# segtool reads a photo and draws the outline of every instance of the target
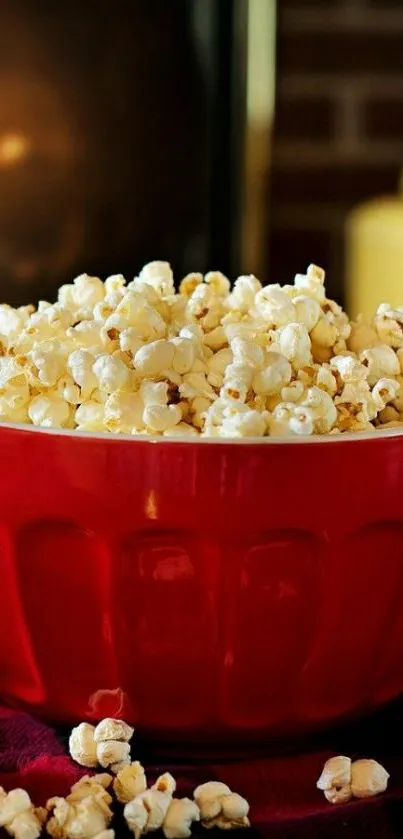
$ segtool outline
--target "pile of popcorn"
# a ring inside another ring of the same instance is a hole
[[[403,311],[382,303],[371,322],[350,321],[339,305],[326,297],[323,270],[311,264],[305,274],[296,274],[294,285],[262,285],[254,275],[238,277],[233,286],[221,272],[187,274],[176,292],[170,264],[158,261],[147,264],[128,285],[122,275],[112,275],[104,281],[84,274],[59,289],[57,302],[16,308],[0,305],[0,423],[30,423],[37,426],[140,435],[229,437],[302,436],[403,427]]]
[[[149,787],[144,767],[137,761],[132,761],[130,743],[134,730],[123,720],[106,718],[96,726],[84,722],[72,730],[69,742],[70,755],[79,765],[92,769],[108,767],[113,774],[105,773],[86,775],[73,785],[66,798],[57,796],[48,800],[45,808],[35,807],[25,789],[13,789],[7,793],[0,786],[0,824],[14,839],[38,839],[44,829],[52,839],[115,839],[113,804],[123,807],[123,817],[130,832],[138,839],[144,834],[161,830],[166,839],[191,839],[193,824],[200,822],[203,827],[209,829],[236,830],[250,827],[248,802],[220,781],[209,781],[200,785],[194,790],[193,799],[175,797],[176,781],[169,772],[160,775]],[[316,784],[331,804],[345,804],[353,798],[368,798],[386,791],[389,774],[376,760],[359,760],[352,762],[349,757],[337,756],[327,761]]]

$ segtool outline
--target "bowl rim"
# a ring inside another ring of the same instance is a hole
[[[6,423],[0,422],[0,436],[3,429],[16,431],[28,434],[37,434],[54,437],[64,437],[103,442],[110,444],[118,442],[145,443],[152,445],[199,446],[213,445],[226,446],[274,446],[339,445],[343,443],[358,443],[399,438],[403,438],[403,428],[391,428],[380,431],[366,432],[346,432],[342,434],[330,435],[319,435],[284,437],[278,436],[236,438],[238,437],[197,437],[191,436],[175,437],[140,434],[135,435],[104,432],[76,431],[76,429],[54,428],[47,428],[21,423]]]

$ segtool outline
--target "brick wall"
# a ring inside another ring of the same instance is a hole
[[[278,0],[277,97],[273,152],[271,219],[271,281],[286,281],[313,260],[327,268],[329,291],[341,300],[343,284],[343,230],[346,213],[351,206],[380,193],[395,191],[400,171],[403,166],[403,0]]]

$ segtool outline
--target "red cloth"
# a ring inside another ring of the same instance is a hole
[[[216,763],[198,762],[168,766],[167,763],[150,765],[143,754],[135,755],[144,761],[151,781],[161,772],[171,770],[178,781],[179,795],[189,795],[197,784],[215,778],[223,781],[250,801],[253,828],[257,835],[284,839],[332,839],[364,837],[368,839],[403,839],[403,760],[402,735],[398,726],[400,715],[391,726],[394,734],[392,742],[394,754],[369,751],[378,746],[373,737],[365,753],[357,754],[345,748],[339,752],[359,756],[371,756],[381,760],[391,775],[390,788],[384,796],[364,801],[355,801],[344,806],[333,806],[327,803],[315,785],[324,762],[334,752],[316,751],[282,757]],[[0,709],[0,784],[7,790],[19,786],[27,789],[36,805],[44,804],[48,797],[67,794],[71,786],[85,771],[70,760],[62,740],[52,728],[26,714],[10,710]],[[380,741],[386,738],[386,730],[378,727]],[[119,821],[116,826],[118,836],[124,832]]]

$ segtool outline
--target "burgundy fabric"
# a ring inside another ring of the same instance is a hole
[[[148,765],[144,754],[134,755],[144,760],[151,781],[162,771],[171,770],[177,779],[179,794],[189,795],[197,784],[215,778],[223,781],[250,800],[252,821],[255,834],[280,839],[322,839],[361,837],[368,839],[400,839],[403,835],[403,754],[399,712],[389,730],[378,724],[376,737],[372,736],[374,728],[360,729],[362,738],[368,742],[367,755],[380,759],[391,774],[390,788],[385,795],[370,800],[354,802],[344,806],[330,806],[316,789],[315,783],[324,762],[334,751],[316,750],[297,755],[215,763],[193,762],[169,765],[165,763]],[[62,738],[49,726],[23,713],[0,708],[0,783],[6,790],[19,786],[26,788],[36,804],[43,804],[49,796],[67,794],[71,786],[85,771],[71,762]],[[362,747],[358,734],[354,742],[341,742],[344,752],[356,757],[365,755],[356,752],[356,746]],[[116,825],[118,836],[124,832],[119,819]]]

